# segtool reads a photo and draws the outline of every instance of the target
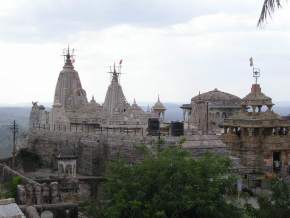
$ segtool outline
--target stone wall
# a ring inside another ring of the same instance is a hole
[[[78,206],[77,204],[69,203],[60,203],[56,204],[50,204],[34,205],[33,208],[35,208],[40,216],[38,217],[45,217],[45,214],[52,214],[54,218],[77,218],[78,216]],[[32,208],[30,208],[26,206],[20,206],[20,208],[23,212],[24,210],[25,215],[28,215],[28,210]]]
[[[148,136],[143,136],[134,132],[129,132],[109,131],[93,133],[77,132],[68,132],[48,131],[44,129],[31,129],[28,138],[28,146],[32,151],[36,153],[41,157],[45,167],[50,167],[56,169],[57,165],[56,162],[56,158],[60,151],[61,147],[65,147],[66,149],[75,150],[77,157],[77,173],[84,175],[92,175],[97,176],[102,174],[105,168],[105,164],[107,160],[112,160],[120,157],[129,161],[130,162],[134,162],[142,158],[144,156],[135,148],[139,145],[144,144],[151,145],[158,141],[158,137]],[[170,145],[171,144],[175,145],[180,141],[180,137],[165,137],[166,144]]]
[[[121,158],[128,161],[129,163],[133,163],[143,159],[143,154],[137,146],[143,145],[154,146],[158,140],[158,136],[145,136],[131,132],[110,131],[90,133],[82,132],[75,133],[69,132],[48,131],[44,129],[32,129],[29,134],[28,143],[30,148],[42,157],[46,167],[56,167],[56,157],[59,153],[60,147],[65,147],[76,151],[77,157],[77,173],[82,175],[97,176],[102,176],[106,165],[106,161]],[[209,136],[187,136],[184,148],[188,150],[195,156],[199,156],[207,152],[213,152],[219,154],[225,155],[227,149],[225,145],[221,140],[219,136],[213,135]],[[163,136],[164,144],[163,146],[173,146],[178,145],[182,137]]]
[[[23,184],[27,184],[38,185],[40,184],[31,179],[27,177],[26,177],[20,173],[3,164],[0,164],[0,182],[2,183],[8,181],[10,181],[14,176],[18,176],[20,177]]]

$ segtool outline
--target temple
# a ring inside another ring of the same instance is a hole
[[[185,127],[188,132],[195,133],[207,134],[211,133],[220,134],[224,119],[231,116],[239,111],[241,106],[240,107],[241,99],[234,95],[215,89],[213,90],[205,93],[199,94],[191,99],[191,103],[182,105],[181,108],[183,111],[183,118],[185,125]]]
[[[282,118],[272,110],[273,106],[272,99],[263,93],[260,84],[257,83],[257,73],[254,71],[254,75],[256,82],[252,86],[250,93],[243,98],[241,102],[241,108],[240,112],[224,120],[224,142],[226,143],[230,150],[231,155],[239,158],[244,168],[244,177],[253,182],[255,186],[263,185],[261,183],[270,177],[277,176],[288,177],[290,168],[290,139],[289,132],[290,122]]]
[[[116,127],[133,128],[146,129],[147,127],[149,118],[156,118],[163,122],[164,119],[164,114],[166,109],[158,98],[158,101],[152,109],[145,111],[134,101],[132,105],[128,103],[121,87],[119,78],[121,66],[115,66],[111,67],[109,72],[112,76],[111,82],[107,90],[106,96],[103,104],[98,104],[93,97],[88,103],[86,91],[83,89],[78,72],[74,69],[73,62],[73,56],[72,51],[68,48],[65,55],[65,63],[62,70],[59,75],[54,96],[54,100],[51,111],[47,111],[44,106],[40,105],[34,101],[30,116],[30,128],[36,127],[47,128],[55,130],[78,129],[91,129],[103,127],[107,127],[118,128]]]

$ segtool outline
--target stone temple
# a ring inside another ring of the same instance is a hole
[[[241,99],[234,95],[216,89],[205,93],[199,94],[191,99],[191,103],[182,105],[181,108],[183,111],[183,116],[185,127],[188,131],[198,132],[198,131],[204,134],[213,133],[220,133],[220,127],[222,127],[224,119],[231,116],[239,111],[241,107]]]
[[[242,99],[240,112],[224,120],[224,142],[228,145],[232,155],[240,158],[241,163],[244,167],[244,173],[249,181],[254,181],[258,185],[262,185],[262,183],[267,177],[271,177],[279,175],[285,178],[289,178],[290,170],[290,137],[289,135],[290,121],[284,119],[273,111],[273,106],[272,99],[263,93],[259,84],[257,83],[252,85],[251,92]]]
[[[158,118],[161,122],[164,118],[164,113],[166,109],[158,98],[158,101],[151,110],[145,111],[134,101],[132,105],[128,103],[121,87],[119,79],[120,73],[115,65],[111,68],[110,72],[112,76],[111,83],[108,88],[103,105],[98,104],[94,99],[94,97],[88,102],[86,91],[83,88],[78,73],[74,68],[72,61],[72,56],[68,48],[65,58],[65,63],[62,70],[59,75],[55,90],[54,99],[51,111],[47,111],[43,106],[33,103],[30,118],[30,127],[37,127],[62,130],[69,129],[93,129],[103,127],[118,127],[129,128],[146,129],[149,118]]]
[[[182,147],[191,153],[194,158],[210,152],[229,157],[233,162],[233,171],[237,173],[241,179],[243,188],[255,188],[262,185],[269,177],[280,176],[287,179],[290,174],[290,139],[289,135],[290,121],[282,118],[273,111],[272,99],[263,93],[260,86],[257,82],[252,85],[251,92],[242,99],[234,95],[216,89],[193,97],[190,103],[182,105],[184,121],[167,123],[164,120],[166,108],[158,96],[157,102],[145,111],[135,102],[128,104],[120,82],[120,69],[114,65],[110,70],[112,76],[103,104],[98,104],[94,98],[88,101],[86,92],[82,86],[78,73],[74,68],[69,48],[65,56],[65,63],[57,81],[52,108],[48,110],[43,106],[33,101],[30,117],[30,127],[27,137],[26,149],[40,157],[42,167],[32,172],[19,168],[23,175],[0,163],[0,179],[5,179],[14,175],[20,176],[27,182],[17,188],[20,197],[17,201],[27,206],[33,205],[38,212],[42,213],[45,207],[57,214],[58,210],[63,211],[69,210],[73,214],[72,218],[77,217],[77,204],[67,204],[73,202],[77,203],[102,196],[102,186],[105,169],[108,161],[121,158],[131,164],[144,160],[144,153],[140,152],[140,144],[150,149],[177,146]],[[55,217],[66,217],[61,214]]]

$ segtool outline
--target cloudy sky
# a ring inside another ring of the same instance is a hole
[[[270,21],[260,29],[256,26],[263,0],[104,0],[38,0],[1,0],[0,15],[0,65],[1,87],[0,104],[11,104],[35,101],[44,102],[52,102],[56,82],[63,65],[62,50],[69,44],[76,49],[76,57],[75,68],[79,73],[83,87],[87,92],[89,99],[93,94],[98,102],[103,102],[110,77],[107,71],[109,66],[123,58],[123,74],[120,80],[129,103],[136,97],[137,102],[148,102],[155,101],[159,93],[163,102],[189,102],[192,96],[216,88],[242,97],[247,94],[253,81],[249,64],[249,57],[253,56],[256,64],[262,71],[260,82],[265,93],[277,101],[290,101],[290,4],[275,13]]]

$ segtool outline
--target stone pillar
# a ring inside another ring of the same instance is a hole
[[[183,121],[186,122],[186,109],[183,109]]]
[[[49,201],[50,193],[48,185],[45,183],[43,184],[42,185],[42,197],[43,203],[47,204],[51,203]]]
[[[248,130],[249,136],[253,136],[253,130],[255,129],[251,128],[248,128]]]
[[[35,185],[34,187],[35,193],[35,197],[36,203],[37,205],[42,204],[42,190],[40,185]]]
[[[26,205],[30,205],[34,204],[34,198],[33,187],[32,185],[28,183],[28,185],[27,183],[25,187],[26,189]]]
[[[58,184],[57,182],[54,182],[50,183],[50,185],[51,199],[51,203],[53,204],[58,203],[60,199],[59,198]]]
[[[224,134],[228,134],[227,133],[228,128],[226,127],[224,127]]]
[[[17,185],[17,203],[21,205],[27,204],[26,203],[26,194],[25,187],[22,185]]]

